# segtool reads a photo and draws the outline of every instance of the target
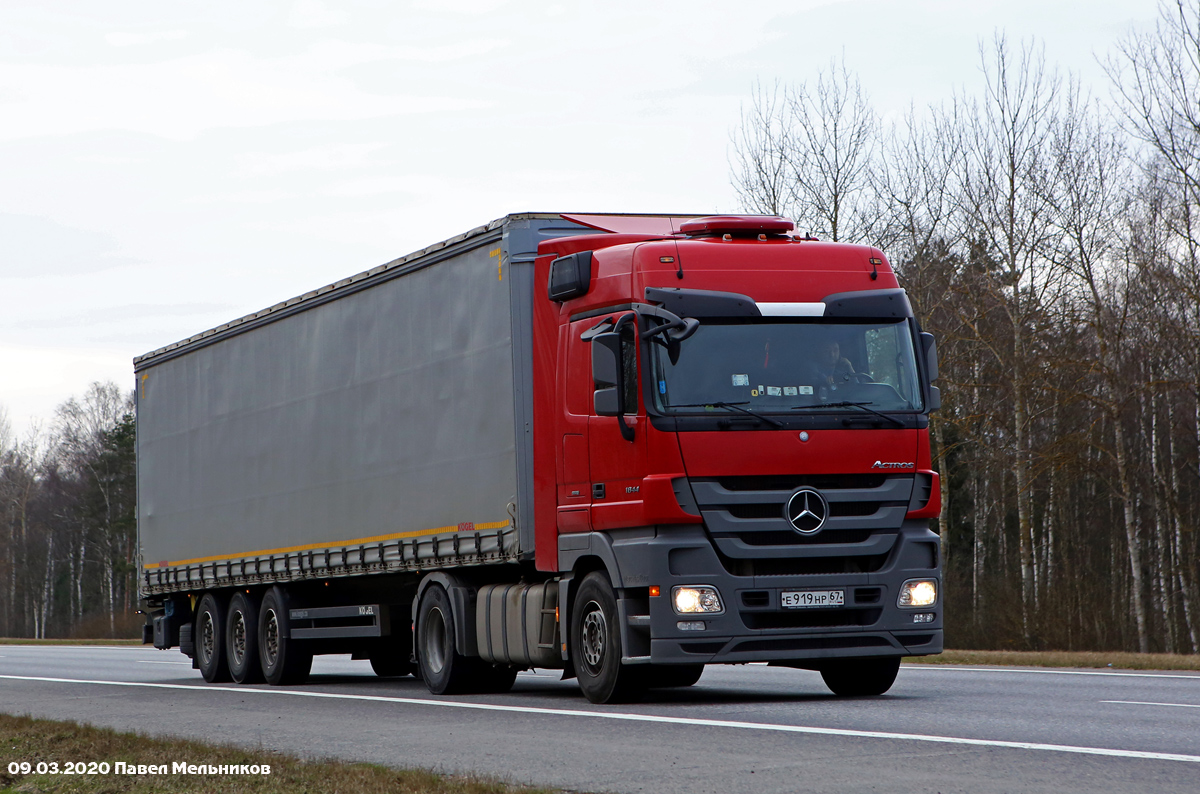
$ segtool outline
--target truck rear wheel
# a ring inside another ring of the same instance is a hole
[[[421,675],[428,689],[435,694],[455,694],[467,691],[471,665],[469,659],[457,652],[453,615],[448,595],[445,589],[437,584],[432,584],[424,591],[419,605],[416,640],[418,649],[418,663]]]
[[[601,572],[592,572],[583,579],[576,594],[572,610],[570,651],[572,663],[582,692],[589,701],[595,703],[611,703],[638,699],[645,687],[646,676],[641,669],[621,664],[622,653],[621,630],[615,594],[607,575]]]
[[[285,589],[275,585],[264,596],[259,614],[258,626],[259,638],[258,642],[261,671],[267,682],[273,685],[301,684],[308,678],[313,659],[312,650],[306,643],[292,639],[290,633],[289,600]]]
[[[845,697],[881,695],[890,689],[897,677],[901,657],[875,657],[869,658],[831,660],[821,668],[821,674],[825,683],[834,694]]]
[[[225,649],[225,632],[227,611],[224,599],[218,595],[210,592],[204,594],[198,606],[196,617],[195,659],[205,681],[211,683],[226,682],[231,680]]]
[[[230,675],[234,681],[240,684],[251,684],[260,683],[264,680],[258,650],[258,628],[259,606],[256,599],[244,592],[237,592],[231,599],[227,617],[226,644],[226,656]]]
[[[689,665],[652,665],[642,671],[647,688],[663,688],[690,687],[698,682],[704,671],[704,664]]]

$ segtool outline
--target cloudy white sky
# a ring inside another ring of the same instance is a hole
[[[51,419],[55,405],[99,379],[132,386],[132,357],[504,215],[521,211],[711,212],[738,209],[729,180],[728,139],[755,81],[802,81],[841,54],[885,115],[973,91],[979,86],[978,43],[996,32],[1042,38],[1049,58],[1104,96],[1108,90],[1095,60],[1132,28],[1153,25],[1155,0],[736,0],[557,2],[530,0],[319,0],[66,2],[6,0],[0,7],[0,403],[18,433]]]

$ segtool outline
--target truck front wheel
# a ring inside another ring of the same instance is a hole
[[[900,663],[900,657],[874,657],[855,659],[837,659],[829,661],[821,669],[822,678],[831,691],[836,695],[845,697],[881,695],[890,689],[896,679]]]
[[[204,680],[210,683],[226,682],[231,680],[225,649],[225,633],[227,610],[224,599],[213,593],[205,593],[200,602],[196,613],[195,646],[196,660]]]
[[[283,685],[304,683],[310,673],[313,657],[311,649],[304,642],[291,639],[289,601],[285,589],[275,585],[267,593],[263,599],[259,614],[258,627],[258,647],[261,669],[266,681],[273,685]]]
[[[587,575],[580,584],[572,609],[570,650],[572,663],[582,692],[589,701],[600,704],[636,700],[645,689],[646,677],[641,669],[621,664],[622,653],[621,630],[615,594],[606,573],[596,571]]]

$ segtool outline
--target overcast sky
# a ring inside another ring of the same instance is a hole
[[[755,82],[808,80],[842,53],[881,113],[894,114],[979,88],[978,43],[997,32],[1044,40],[1048,58],[1106,97],[1107,83],[1095,60],[1132,28],[1153,25],[1155,0],[870,0],[561,2],[456,0],[74,2],[4,0],[0,12],[0,402],[17,433],[51,420],[55,406],[99,379],[133,387],[132,357],[508,214],[521,211],[710,212],[738,210],[729,177],[728,140]]]

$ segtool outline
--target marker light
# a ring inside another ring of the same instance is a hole
[[[649,587],[649,597],[657,597],[661,595],[661,590],[660,586],[654,585]]]
[[[897,603],[898,607],[926,607],[933,606],[937,601],[937,580],[908,580],[900,587]]]
[[[677,586],[672,589],[673,603],[676,612],[680,614],[707,613],[722,613],[724,609],[718,592],[715,587],[698,585],[696,586]]]

